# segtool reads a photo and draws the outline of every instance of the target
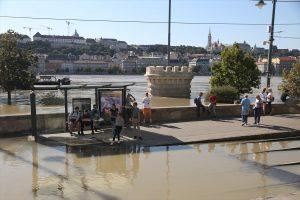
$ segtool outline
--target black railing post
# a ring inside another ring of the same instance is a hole
[[[68,109],[68,91],[66,88],[64,91],[64,98],[65,112],[65,124],[66,128],[65,126],[66,131],[68,131],[68,122],[67,124],[68,120],[68,114],[69,116]]]
[[[36,141],[37,139],[37,123],[36,106],[36,97],[34,91],[31,91],[30,95],[30,99],[31,113],[31,129],[32,137],[33,135]]]

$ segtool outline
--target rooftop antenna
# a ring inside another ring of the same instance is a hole
[[[73,24],[75,24],[69,21],[65,21],[67,25],[68,36],[70,36],[70,25]]]
[[[53,30],[53,28],[49,26],[40,25],[48,29],[48,35],[50,35],[50,30]]]
[[[31,30],[34,28],[30,27],[23,27],[23,29],[27,29],[29,31],[30,39],[31,37]]]
[[[50,35],[50,30],[52,30],[54,29],[48,26],[45,27],[48,29],[48,35]]]

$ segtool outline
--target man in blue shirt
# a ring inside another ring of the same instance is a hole
[[[250,107],[250,100],[248,99],[248,95],[245,95],[241,102],[242,108],[242,113],[241,111],[242,119],[242,123],[243,121],[242,126],[249,124],[248,123],[248,118]]]

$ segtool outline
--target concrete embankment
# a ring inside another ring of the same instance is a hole
[[[196,107],[165,107],[163,108],[152,108],[153,120],[154,123],[181,122],[191,121],[198,120],[196,116]],[[10,116],[0,116],[0,137],[6,137],[22,135],[30,134],[31,130],[31,115],[12,115]],[[41,114],[37,115],[37,125],[38,131],[47,132],[60,132],[64,130],[65,124],[64,113],[57,113],[53,114]],[[218,105],[216,111],[219,118],[229,118],[240,117],[241,107],[238,105]],[[294,106],[283,104],[273,104],[273,115],[284,114],[295,114],[300,113],[300,107],[295,105]],[[206,113],[202,113],[201,119],[207,119],[208,117]]]

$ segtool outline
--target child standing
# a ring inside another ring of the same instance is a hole
[[[115,123],[115,130],[113,138],[113,142],[114,142],[116,137],[118,138],[118,144],[120,141],[120,135],[125,122],[121,112],[118,112]]]

